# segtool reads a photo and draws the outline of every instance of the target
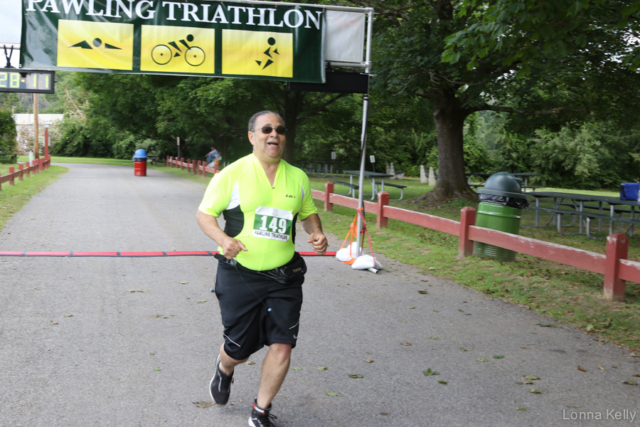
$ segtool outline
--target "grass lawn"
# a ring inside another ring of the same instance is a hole
[[[27,203],[34,194],[36,194],[58,179],[61,175],[67,172],[67,168],[57,166],[53,166],[43,172],[38,174],[33,174],[28,178],[25,177],[23,181],[15,180],[15,185],[12,186],[8,183],[4,183],[0,192],[0,232],[7,221]],[[0,171],[3,171],[2,167],[11,165],[0,165]],[[0,172],[4,176],[6,172]]]
[[[594,339],[624,344],[634,350],[640,350],[640,284],[628,282],[623,304],[602,299],[604,276],[519,253],[515,262],[500,262],[472,257],[459,258],[457,254],[458,237],[389,219],[388,229],[375,230],[375,215],[367,214],[366,218],[375,250],[394,260],[384,268],[392,275],[402,276],[402,263],[412,265],[425,273],[443,277],[496,298],[502,299],[548,315],[560,322],[593,334]],[[393,182],[406,186],[404,201],[391,201],[391,205],[459,221],[461,208],[472,204],[458,200],[438,208],[422,209],[409,201],[431,189],[416,179],[407,178]],[[536,228],[521,228],[520,233],[524,236],[599,253],[605,253],[605,239],[592,240],[584,236],[559,235],[553,226]],[[325,230],[340,237],[345,236],[356,211],[335,205],[333,212],[322,212],[322,201],[316,201]],[[207,185],[211,177],[203,178],[178,169],[161,166],[148,167]],[[640,235],[630,239],[629,258],[640,262]],[[534,211],[523,210],[522,225],[533,225],[535,218]],[[311,187],[322,191],[327,178],[311,177]],[[120,164],[132,166],[129,160],[109,160],[105,163],[94,158],[85,163]],[[392,198],[399,198],[399,190],[388,187]],[[579,192],[615,196],[615,192]],[[337,193],[346,193],[348,188],[336,185]],[[570,189],[549,189],[544,191],[575,192]],[[57,158],[54,162],[70,163],[69,158]],[[605,232],[598,234],[605,238],[608,224],[604,224]],[[364,191],[371,193],[371,187],[367,184]],[[568,227],[567,232],[575,231]]]

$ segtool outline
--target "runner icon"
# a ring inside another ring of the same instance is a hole
[[[183,52],[179,44],[174,41],[168,42],[167,45],[163,44],[160,44],[154,47],[151,53],[151,56],[154,62],[159,65],[166,65],[175,57],[184,56],[185,61],[190,65],[195,67],[203,64],[205,60],[205,53],[199,46],[190,46],[189,43],[193,42],[194,36],[190,34],[185,39],[179,40],[180,44],[187,48],[185,52]],[[174,50],[171,49],[172,46]]]
[[[265,64],[262,68],[263,70],[273,63],[274,63],[272,54],[280,55],[276,47],[272,52],[271,49],[275,44],[276,42],[275,38],[271,37],[267,40],[268,45],[269,43],[269,48],[263,53],[271,59],[267,59],[266,63]],[[262,61],[256,60],[257,65],[260,66],[262,65]]]

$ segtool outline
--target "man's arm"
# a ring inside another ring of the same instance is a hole
[[[232,238],[225,233],[219,226],[215,217],[198,210],[196,217],[198,224],[205,234],[216,242],[221,248],[222,246],[224,256],[228,259],[235,258],[241,250],[248,251],[240,240]]]
[[[323,233],[322,228],[321,221],[318,214],[312,214],[308,216],[308,217],[301,221],[304,229],[310,236],[308,243],[312,243],[313,248],[316,253],[320,255],[324,255],[328,246],[328,242],[326,237]]]

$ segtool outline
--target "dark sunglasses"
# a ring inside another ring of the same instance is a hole
[[[265,134],[271,134],[274,128],[270,125],[265,125],[265,126],[261,128],[262,133]],[[284,126],[280,125],[275,128],[276,133],[281,135],[285,134],[287,130]]]

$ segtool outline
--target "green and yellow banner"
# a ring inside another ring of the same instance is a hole
[[[24,68],[47,70],[62,70],[123,73],[191,75],[261,79],[316,83],[325,83],[324,66],[325,13],[323,8],[311,6],[287,6],[286,2],[276,5],[260,2],[232,3],[216,1],[114,0],[23,0],[23,17],[21,51],[21,63]]]

